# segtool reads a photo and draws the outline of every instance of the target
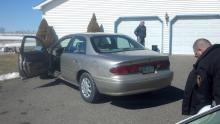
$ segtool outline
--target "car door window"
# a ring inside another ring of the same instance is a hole
[[[177,124],[219,124],[220,122],[220,105],[218,105],[214,107],[207,111],[203,112],[199,114],[197,114],[186,119],[176,123]]]
[[[64,39],[60,41],[60,45],[62,48],[66,48],[71,40],[71,38],[68,38]]]
[[[43,51],[43,47],[41,42],[37,39],[35,38],[29,37],[25,39],[23,52],[33,52],[38,51],[39,52]]]
[[[65,51],[67,53],[77,53],[84,54],[86,51],[86,39],[83,37],[79,37],[81,36],[73,38],[68,46]]]
[[[219,124],[220,122],[220,118],[219,120],[220,116],[220,111],[216,111],[218,112],[215,112],[208,114],[207,115],[192,121],[192,122],[187,123],[189,124]]]

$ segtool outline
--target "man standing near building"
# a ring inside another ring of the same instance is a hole
[[[197,40],[196,40],[194,44],[193,45],[193,49],[197,60],[193,67],[193,68],[188,77],[185,88],[183,101],[182,106],[182,114],[187,115],[191,115],[195,114],[204,110],[204,108],[210,108],[214,100],[217,105],[220,104],[220,55],[219,57],[220,49],[220,45],[218,44],[213,45],[206,39],[202,38]]]
[[[145,45],[145,41],[146,33],[146,29],[145,22],[143,21],[141,21],[139,25],[135,30],[134,33],[137,37],[137,41],[143,45],[144,47]]]

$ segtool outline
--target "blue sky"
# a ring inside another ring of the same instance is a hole
[[[4,29],[7,31],[37,31],[41,18],[42,13],[38,10],[33,10],[33,6],[35,6],[42,2],[44,0],[1,0],[0,7],[0,27],[6,28]]]

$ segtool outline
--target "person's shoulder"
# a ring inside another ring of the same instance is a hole
[[[137,29],[141,28],[140,27],[139,24],[136,28]]]
[[[220,44],[215,44],[213,45],[205,51],[204,56],[204,58],[210,59],[211,58],[217,58],[215,57],[220,58],[220,56],[215,56],[218,55],[220,52]],[[213,59],[209,60],[212,61],[212,60]],[[207,57],[206,58],[206,56],[207,56]]]
[[[213,52],[220,51],[220,44],[215,44],[211,46],[208,50],[209,52]]]
[[[216,48],[220,48],[220,44],[215,44],[211,47]]]

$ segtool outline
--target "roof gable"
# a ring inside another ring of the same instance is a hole
[[[44,6],[52,2],[52,1],[56,1],[54,0],[45,0],[43,1],[39,4],[33,7],[34,9],[41,10],[43,6]]]

